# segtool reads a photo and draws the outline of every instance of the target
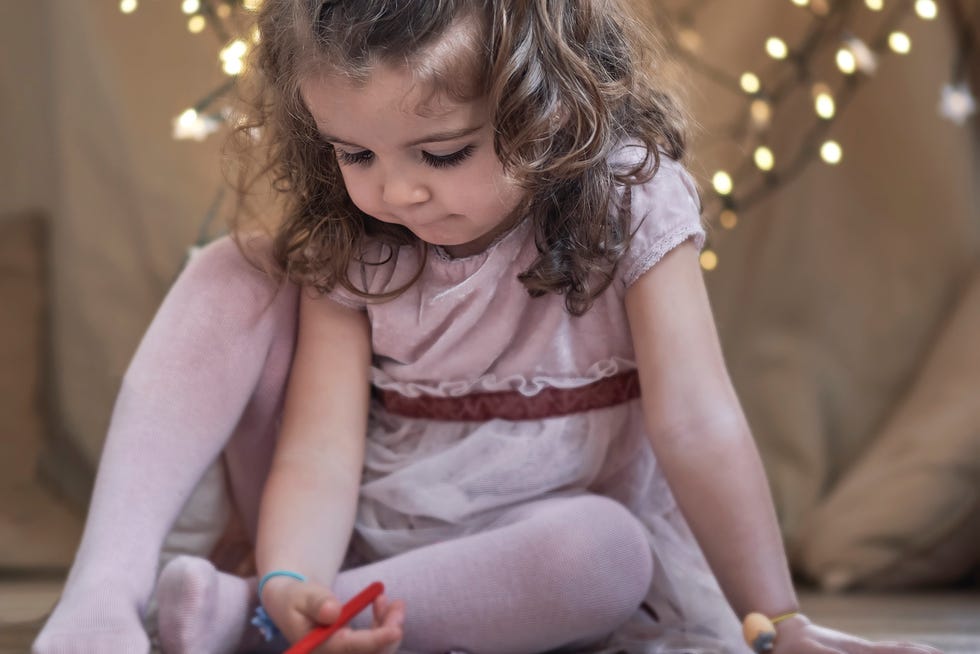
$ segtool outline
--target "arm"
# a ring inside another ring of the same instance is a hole
[[[301,292],[297,344],[287,390],[280,436],[261,503],[256,554],[259,575],[278,569],[300,572],[309,582],[301,583],[287,577],[273,577],[265,586],[260,600],[277,625],[293,643],[315,625],[332,623],[339,615],[340,605],[329,589],[342,565],[353,529],[364,457],[369,398],[370,327],[365,313],[343,307],[329,299]],[[373,651],[400,639],[401,631],[394,625],[401,613],[386,610],[386,598],[375,604],[376,626],[384,612],[386,629],[361,632],[354,637],[348,628],[337,633],[330,643],[348,651]]]
[[[628,290],[626,302],[643,391],[642,402],[652,446],[679,504],[731,605],[741,618],[752,610],[775,616],[798,609],[766,478],[746,421],[726,370],[693,244],[687,243],[672,251]]]
[[[678,503],[725,594],[740,619],[752,611],[774,616],[799,609],[764,471],[746,421],[726,370],[698,262],[696,249],[689,241],[670,252],[627,291],[626,304],[642,386],[642,401],[651,444]],[[936,652],[932,649],[895,643],[874,645],[844,634],[812,625],[801,615],[779,624],[775,653],[882,652]]]
[[[364,454],[369,395],[370,333],[366,315],[341,306],[326,298],[312,298],[307,291],[301,292],[297,343],[288,384],[279,439],[260,508],[256,556],[259,574],[280,569],[293,570],[329,586],[340,568],[352,533]]]

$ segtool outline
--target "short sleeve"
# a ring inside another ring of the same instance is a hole
[[[704,246],[705,231],[701,221],[697,189],[693,179],[680,163],[661,155],[660,166],[651,180],[630,188],[631,225],[632,237],[629,247],[619,266],[620,281],[627,288],[665,256],[672,249],[689,240],[693,240],[699,250]]]

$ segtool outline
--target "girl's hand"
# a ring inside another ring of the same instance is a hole
[[[805,616],[799,615],[779,624],[773,654],[943,654],[939,650],[930,646],[910,643],[888,642],[872,642],[844,633],[813,624]]]
[[[268,614],[290,643],[295,643],[315,627],[332,624],[339,617],[342,604],[329,588],[312,582],[301,582],[285,577],[271,579],[263,589],[263,603]],[[395,654],[402,640],[405,608],[402,601],[390,602],[383,593],[372,603],[373,619],[371,628],[355,630],[348,626],[343,627],[315,650],[315,654]]]

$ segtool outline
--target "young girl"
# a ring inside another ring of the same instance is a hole
[[[288,202],[273,243],[241,235],[243,250],[276,266],[292,284],[280,286],[245,263],[227,239],[198,256],[171,291],[133,361],[117,403],[82,545],[62,599],[35,645],[35,652],[138,652],[149,646],[138,619],[151,591],[160,542],[205,466],[224,450],[235,500],[256,542],[258,579],[221,574],[205,559],[181,556],[165,567],[157,585],[161,645],[169,653],[234,652],[255,646],[249,619],[258,601],[289,642],[338,616],[340,605],[373,580],[383,581],[389,594],[317,652],[745,652],[739,621],[754,611],[774,619],[776,654],[936,652],[925,646],[870,643],[814,625],[799,612],[762,468],[724,367],[696,257],[703,238],[695,187],[679,163],[685,144],[679,113],[640,56],[651,51],[627,13],[612,0],[339,0],[265,0],[256,73],[267,88],[260,115],[276,185]]]

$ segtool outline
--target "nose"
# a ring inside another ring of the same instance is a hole
[[[385,203],[394,206],[408,206],[425,203],[431,198],[431,193],[425,184],[418,180],[395,171],[385,176],[383,181],[382,198]]]

